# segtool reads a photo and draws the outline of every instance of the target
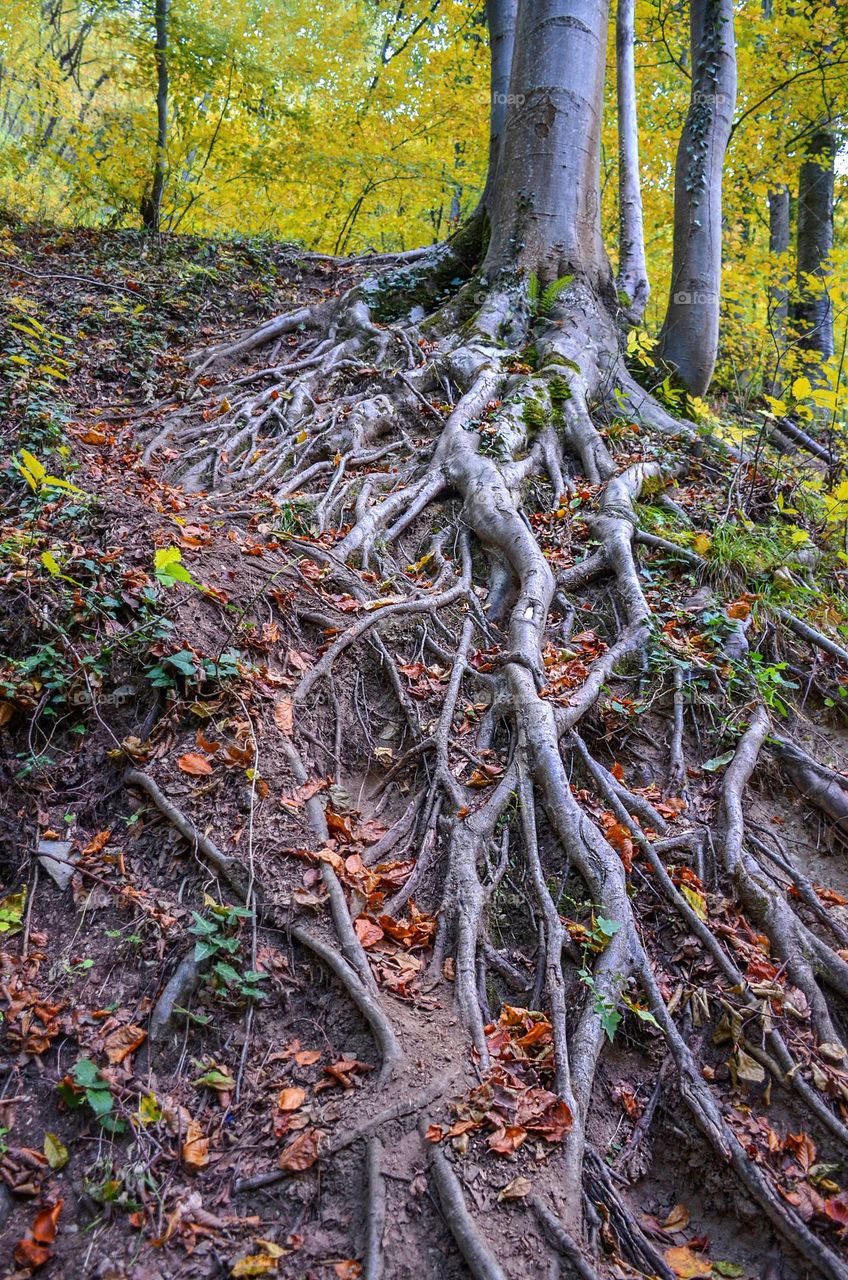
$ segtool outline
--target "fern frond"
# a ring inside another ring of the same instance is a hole
[[[543,317],[548,317],[559,299],[574,279],[573,275],[566,275],[556,280],[543,291],[539,299],[538,311]]]

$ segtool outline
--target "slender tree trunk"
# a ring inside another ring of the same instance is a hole
[[[491,64],[490,77],[490,127],[489,162],[486,186],[482,204],[487,205],[495,186],[501,145],[506,119],[515,34],[518,0],[486,0],[486,16],[489,35]]]
[[[155,0],[155,27],[156,31],[155,58],[157,77],[157,139],[152,182],[149,192],[142,198],[141,211],[143,225],[149,230],[158,232],[160,228],[162,199],[166,176],[168,129],[168,101],[169,85],[167,52],[168,46],[168,20],[170,0]]]
[[[634,27],[635,0],[618,0],[616,19],[616,63],[617,67],[619,212],[619,263],[617,281],[620,302],[625,305],[633,321],[638,323],[642,318],[650,293],[645,254],[639,161],[634,49],[635,36]]]
[[[769,215],[769,253],[773,260],[779,259],[770,289],[768,309],[769,326],[774,346],[774,372],[771,379],[772,393],[779,396],[782,381],[780,371],[785,345],[785,329],[788,312],[788,274],[785,257],[789,250],[790,236],[790,202],[789,189],[784,183],[770,192],[768,197]]]
[[[701,395],[707,390],[714,370],[718,346],[721,267],[722,207],[722,171],[736,97],[736,68],[732,0],[691,0],[690,17],[692,79],[690,102],[677,153],[675,183],[674,242],[670,299],[660,339],[660,355],[676,372],[682,384],[694,394]]]
[[[834,134],[823,127],[810,137],[799,175],[797,232],[797,279],[799,296],[794,316],[799,332],[799,342],[805,348],[819,353],[822,360],[832,356],[834,349],[832,304],[827,287],[829,271],[827,263],[833,246],[834,167],[836,148]]]
[[[517,268],[536,272],[544,283],[572,273],[586,279],[595,289],[609,291],[612,276],[601,239],[599,187],[600,144],[608,5],[587,0],[536,0],[519,4],[506,118],[496,185],[490,207],[492,234],[485,266],[487,274]]]

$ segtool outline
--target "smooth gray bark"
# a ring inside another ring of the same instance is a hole
[[[169,81],[167,52],[168,46],[168,20],[170,0],[155,0],[154,18],[156,35],[155,60],[157,79],[157,136],[152,183],[149,192],[144,196],[141,206],[142,222],[146,229],[159,232],[161,220],[161,207],[167,168],[168,112]]]
[[[785,329],[788,312],[788,273],[784,256],[788,253],[790,241],[790,201],[789,190],[785,183],[769,192],[768,198],[769,214],[769,252],[773,259],[781,259],[770,288],[768,310],[769,326],[775,350],[775,372],[772,381],[772,393],[779,396],[781,382],[779,370],[785,348]]]
[[[659,343],[661,357],[676,371],[680,381],[692,394],[703,395],[710,384],[718,351],[722,224],[722,170],[736,98],[736,66],[732,0],[690,0],[690,31],[692,76],[690,102],[677,153],[675,177],[675,199],[672,276],[669,303]]]
[[[486,0],[486,15],[490,47],[490,124],[489,163],[484,203],[488,203],[496,180],[502,139],[506,121],[518,4],[518,0]]]
[[[616,19],[616,47],[618,126],[619,228],[619,263],[616,283],[620,302],[624,303],[624,295],[628,300],[627,309],[632,320],[637,323],[641,320],[650,294],[645,254],[639,160],[634,48],[635,38],[634,24],[635,0],[618,0]]]
[[[612,276],[601,238],[599,186],[600,144],[608,7],[606,0],[519,0],[512,71],[497,181],[490,205],[492,232],[485,268],[487,274],[516,269],[536,272],[543,284],[573,272],[599,290],[608,291]]]
[[[834,168],[836,148],[834,134],[824,127],[812,134],[806,146],[806,155],[799,172],[797,233],[797,282],[799,295],[794,317],[798,328],[800,344],[807,349],[818,352],[823,360],[834,353],[832,304],[827,287],[828,261],[833,245]]]

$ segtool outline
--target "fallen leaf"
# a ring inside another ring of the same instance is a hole
[[[690,1213],[684,1204],[676,1204],[672,1209],[665,1220],[662,1224],[663,1228],[670,1231],[679,1231],[684,1230],[689,1225],[690,1219]]]
[[[58,1136],[50,1132],[46,1132],[43,1147],[44,1153],[52,1170],[57,1171],[65,1167],[69,1159],[69,1152]]]
[[[194,776],[209,775],[213,774],[213,768],[209,760],[197,753],[187,753],[178,758],[177,765],[182,771]]]
[[[139,1027],[131,1024],[114,1030],[105,1038],[104,1045],[109,1062],[113,1064],[120,1064],[132,1053],[143,1044],[147,1036],[147,1032]]]
[[[182,1147],[182,1158],[185,1165],[193,1169],[202,1169],[209,1163],[209,1139],[203,1136],[201,1125],[198,1121],[192,1120],[187,1124],[185,1140]]]
[[[354,923],[354,930],[363,948],[368,948],[374,946],[384,939],[385,935],[382,928],[365,916],[359,916]]]
[[[276,701],[273,713],[275,723],[282,733],[290,737],[293,733],[293,700],[288,697],[282,697]]]
[[[91,856],[101,852],[111,837],[111,829],[105,829],[96,834],[92,839],[82,850],[82,856]]]
[[[308,1129],[303,1131],[284,1149],[279,1158],[279,1168],[286,1171],[297,1172],[310,1168],[316,1161],[318,1157],[321,1132],[315,1129]]]
[[[518,1176],[499,1191],[497,1198],[499,1202],[506,1200],[517,1200],[522,1199],[528,1195],[532,1189],[532,1184],[526,1177]]]
[[[278,1107],[281,1111],[288,1112],[294,1111],[300,1108],[306,1100],[307,1096],[306,1090],[300,1087],[290,1087],[282,1090],[279,1095],[278,1100]]]
[[[341,1280],[356,1280],[361,1274],[361,1264],[357,1261],[348,1259],[339,1261],[334,1264],[333,1268],[337,1277]]]
[[[298,1066],[303,1066],[313,1065],[318,1062],[322,1056],[320,1050],[300,1050],[294,1053],[294,1059]]]
[[[278,1257],[266,1253],[249,1255],[236,1262],[231,1269],[230,1275],[235,1278],[261,1276],[276,1272],[278,1264]]]
[[[516,1126],[499,1127],[488,1137],[488,1148],[498,1154],[510,1155],[515,1151],[526,1141],[528,1134],[524,1128]]]
[[[36,1216],[31,1231],[31,1235],[36,1242],[43,1245],[51,1245],[55,1240],[58,1220],[64,1203],[63,1199],[58,1199],[55,1203],[41,1210]]]
[[[683,1280],[695,1280],[700,1277],[710,1277],[712,1273],[712,1268],[709,1260],[696,1254],[687,1246],[681,1247],[672,1247],[665,1250],[665,1258],[672,1271]]]

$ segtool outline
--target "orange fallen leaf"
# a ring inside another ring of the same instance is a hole
[[[42,1209],[36,1216],[28,1236],[18,1242],[13,1253],[14,1260],[20,1265],[30,1270],[34,1270],[46,1264],[52,1256],[52,1246],[55,1241],[58,1219],[64,1203],[63,1199],[59,1199],[53,1204]]]
[[[665,1220],[662,1224],[663,1228],[670,1231],[680,1231],[685,1229],[689,1225],[690,1219],[690,1213],[684,1204],[676,1204],[672,1209]]]
[[[209,760],[197,753],[187,753],[178,758],[177,765],[182,771],[194,776],[207,775],[213,774],[213,768]]]
[[[318,1062],[322,1056],[321,1051],[315,1050],[300,1050],[294,1053],[295,1062],[300,1066],[305,1066],[312,1065]]]
[[[27,1237],[18,1242],[13,1252],[13,1258],[15,1262],[29,1270],[35,1270],[46,1264],[52,1256],[52,1250],[48,1247],[39,1245]]]
[[[186,1136],[182,1149],[182,1158],[185,1165],[190,1168],[201,1169],[209,1163],[209,1139],[203,1136],[201,1125],[197,1120],[190,1120],[186,1129]]]
[[[36,1215],[31,1232],[32,1236],[39,1244],[48,1245],[55,1241],[58,1219],[65,1201],[60,1198],[53,1204],[44,1208]]]
[[[300,1087],[290,1087],[282,1090],[279,1095],[278,1100],[278,1107],[281,1111],[288,1112],[294,1111],[300,1108],[306,1100],[307,1095],[306,1090]]]
[[[114,1030],[105,1038],[104,1045],[110,1063],[119,1064],[144,1043],[148,1033],[140,1027],[131,1024]]]
[[[431,1123],[428,1127],[425,1134],[425,1140],[430,1143],[435,1144],[441,1142],[445,1135],[443,1127],[439,1125]]]
[[[292,1172],[298,1172],[310,1168],[316,1161],[318,1157],[321,1132],[315,1129],[305,1129],[283,1150],[279,1158],[279,1168]]]
[[[95,835],[89,843],[83,848],[82,852],[83,856],[88,856],[97,854],[105,847],[111,835],[111,829],[106,829]]]
[[[334,1271],[339,1280],[356,1280],[361,1274],[362,1269],[361,1264],[357,1261],[348,1259],[339,1261],[334,1264]]]
[[[701,1277],[710,1277],[712,1273],[712,1267],[710,1262],[707,1258],[698,1255],[686,1245],[681,1247],[672,1247],[665,1250],[665,1258],[672,1271],[683,1280],[694,1280]]]
[[[363,948],[373,947],[385,937],[383,929],[366,917],[360,915],[354,923],[354,930]]]
[[[519,1148],[527,1138],[527,1133],[524,1128],[515,1126],[509,1126],[496,1129],[488,1139],[488,1148],[496,1153],[506,1155],[511,1154]]]

